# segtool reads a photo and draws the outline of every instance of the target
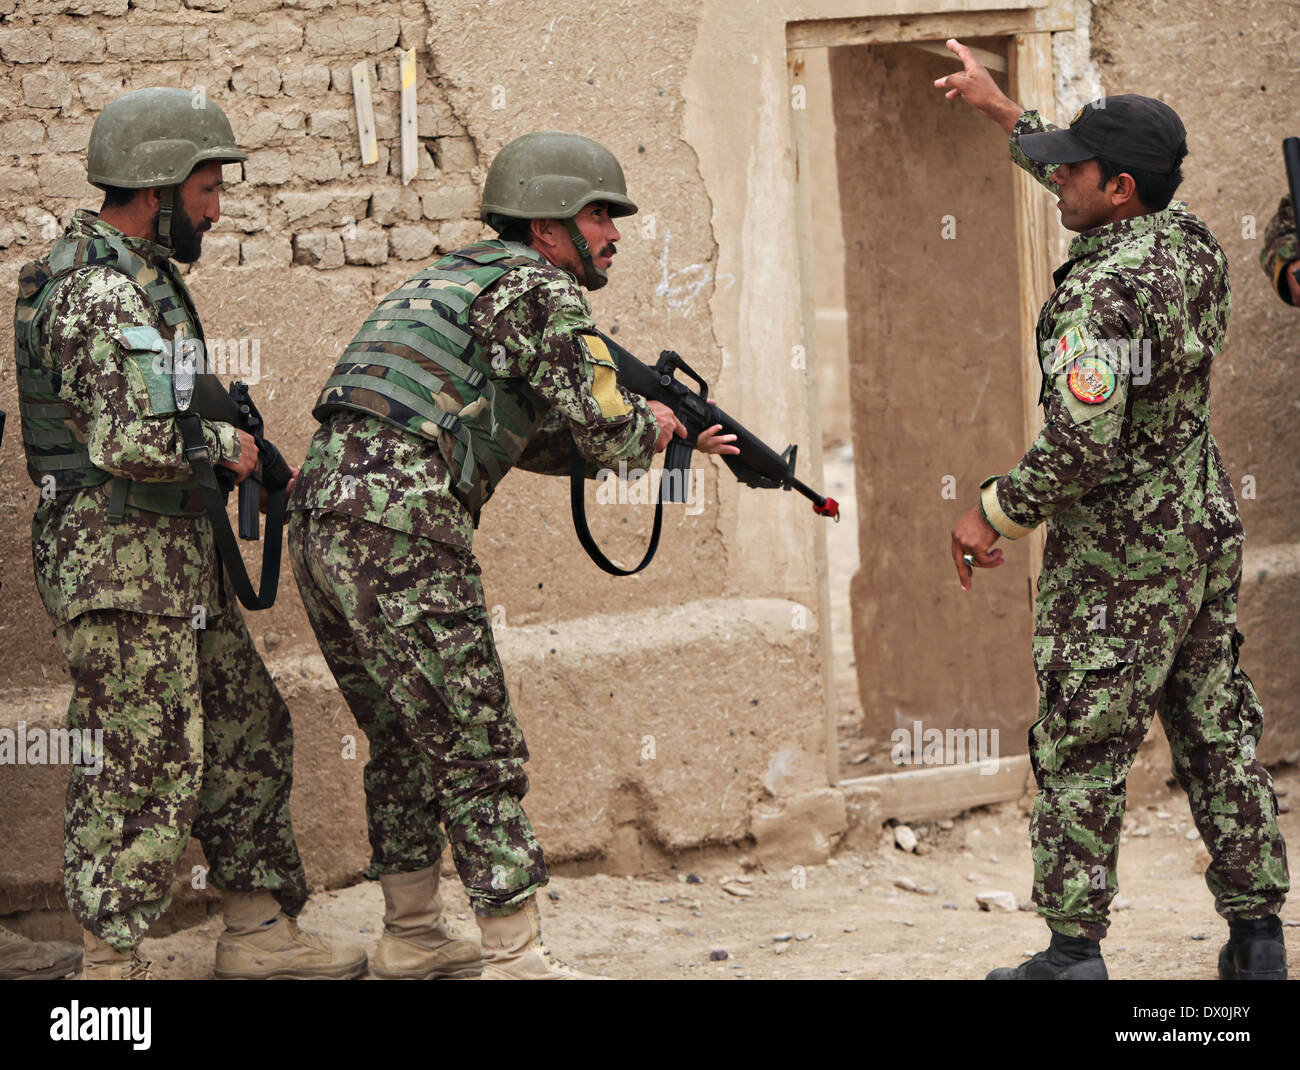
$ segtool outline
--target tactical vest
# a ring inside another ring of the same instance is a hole
[[[165,483],[145,483],[117,477],[93,465],[67,405],[60,397],[61,372],[46,364],[40,326],[59,281],[83,267],[103,267],[127,276],[143,289],[162,317],[163,331],[150,326],[119,327],[122,349],[142,372],[154,413],[177,413],[172,372],[173,340],[196,339],[198,355],[204,356],[202,329],[187,289],[167,259],[154,266],[128,248],[119,236],[99,234],[89,238],[61,238],[42,261],[30,262],[21,270],[15,320],[15,353],[18,371],[21,429],[29,476],[39,486],[52,475],[57,493],[98,485],[112,478],[109,519],[121,519],[127,504],[150,513],[197,518],[205,513],[195,479]],[[231,403],[218,377],[202,370],[194,376],[193,411],[208,418],[234,422]]]
[[[336,412],[355,411],[375,416],[410,433],[436,443],[452,475],[454,491],[476,519],[481,508],[537,430],[548,406],[520,379],[493,379],[492,352],[469,329],[469,309],[478,296],[512,269],[539,262],[538,255],[520,244],[491,240],[448,254],[389,294],[370,315],[338,361],[312,412],[322,424]]]

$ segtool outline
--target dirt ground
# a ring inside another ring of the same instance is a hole
[[[807,867],[804,887],[796,888],[790,871],[755,866],[745,852],[681,861],[675,869],[640,877],[554,876],[541,900],[545,940],[558,957],[581,969],[617,978],[807,978],[977,979],[996,966],[1013,964],[1047,945],[1045,925],[1029,910],[982,912],[975,897],[986,891],[1007,891],[1025,906],[1032,875],[1026,836],[1027,820],[1019,805],[1008,803],[960,816],[945,830],[932,823],[915,827],[929,854],[905,854],[882,832],[878,846],[846,846],[825,865]],[[1213,979],[1227,925],[1216,915],[1202,876],[1208,857],[1198,838],[1190,842],[1191,815],[1181,793],[1129,813],[1120,860],[1120,898],[1103,951],[1113,979]],[[383,905],[378,883],[369,882],[352,888],[315,894],[302,916],[303,927],[362,943],[372,954],[380,936]],[[219,918],[168,937],[143,941],[160,978],[209,978]],[[475,932],[467,901],[454,879],[443,882],[454,919],[465,934]],[[1300,938],[1300,910],[1292,900],[1283,911],[1294,969]],[[1289,811],[1280,816],[1288,842],[1300,843],[1300,817]],[[1293,770],[1276,783],[1283,800],[1300,792],[1300,775]],[[724,882],[749,896],[724,891]]]
[[[1028,905],[1032,874],[1027,838],[1027,814],[1020,803],[1007,803],[913,826],[924,854],[905,853],[894,845],[892,829],[853,829],[827,865],[807,867],[800,888],[790,868],[759,864],[743,849],[679,858],[675,868],[636,877],[566,876],[560,865],[541,899],[544,935],[555,955],[581,969],[617,978],[806,978],[976,979],[999,965],[1012,965],[1047,945],[1046,927]],[[1169,791],[1129,810],[1120,858],[1120,895],[1103,951],[1112,977],[1130,979],[1213,979],[1226,925],[1216,914],[1202,875],[1209,857],[1193,831],[1190,812],[1181,792]],[[854,681],[848,581],[858,564],[851,450],[836,448],[826,451],[826,485],[846,511],[846,522],[828,530],[843,775],[857,777],[880,763],[854,762],[873,745],[860,735],[861,712]],[[301,923],[335,938],[360,942],[373,954],[382,929],[383,900],[377,882],[314,894]],[[159,978],[210,978],[220,918],[142,944]],[[458,928],[467,936],[476,933],[468,902],[453,875],[445,877],[443,890]],[[1009,892],[1022,909],[982,911],[976,897],[990,891]],[[1300,770],[1280,771],[1276,786],[1283,803],[1300,795]],[[1300,906],[1289,904],[1282,914],[1294,947],[1300,947]],[[1291,844],[1300,842],[1300,817],[1289,810],[1281,815],[1282,831]]]

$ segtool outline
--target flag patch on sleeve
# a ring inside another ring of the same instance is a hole
[[[1078,326],[1071,326],[1063,334],[1058,341],[1055,348],[1051,370],[1053,374],[1066,366],[1069,362],[1092,348],[1091,344]]]

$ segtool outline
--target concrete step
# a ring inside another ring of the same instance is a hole
[[[755,806],[763,801],[765,829],[787,801],[824,787],[824,747],[816,617],[809,608],[780,599],[715,599],[656,609],[497,629],[497,640],[511,695],[530,748],[528,813],[551,861],[597,860],[620,873],[659,863],[665,853],[749,841]],[[267,662],[293,714],[295,733],[294,823],[310,879],[316,887],[354,884],[369,859],[361,778],[368,748],[315,646],[280,650]],[[0,915],[58,905],[62,900],[61,871],[66,764],[0,764]],[[61,728],[71,688],[61,685],[0,691],[0,733]],[[176,883],[178,909],[213,898],[210,889],[191,888],[193,869],[204,861],[192,842]],[[831,838],[840,830],[809,830],[809,851]]]

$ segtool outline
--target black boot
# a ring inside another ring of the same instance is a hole
[[[1230,938],[1221,950],[1219,957],[1219,978],[1225,980],[1285,980],[1287,976],[1286,954],[1281,920],[1275,915],[1260,919],[1229,920]]]
[[[1053,931],[1049,948],[1016,967],[997,968],[987,975],[987,980],[1105,980],[1109,978],[1101,954],[1099,941],[1066,936]]]

